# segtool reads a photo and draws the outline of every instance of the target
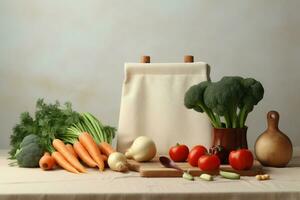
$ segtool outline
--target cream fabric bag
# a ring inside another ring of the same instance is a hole
[[[205,63],[199,62],[193,63],[125,63],[125,79],[123,83],[119,121],[118,137],[117,144],[118,151],[124,152],[129,148],[135,138],[142,135],[148,136],[152,138],[156,144],[158,153],[163,154],[167,154],[170,147],[178,142],[192,146],[198,144],[202,144],[208,147],[211,145],[211,126],[208,117],[204,114],[185,108],[184,103],[184,94],[190,86],[209,79],[209,66]]]

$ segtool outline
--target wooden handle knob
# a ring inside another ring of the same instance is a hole
[[[268,127],[270,129],[276,129],[276,130],[278,129],[279,117],[279,113],[276,111],[270,111],[267,113],[267,117]]]
[[[194,61],[194,57],[191,55],[185,55],[184,58],[184,62],[187,63],[193,63]]]
[[[142,56],[141,59],[141,61],[139,62],[144,63],[150,63],[150,56]]]

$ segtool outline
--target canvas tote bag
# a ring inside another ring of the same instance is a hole
[[[189,87],[202,81],[209,80],[209,66],[203,62],[196,62],[194,63],[125,63],[125,78],[123,83],[117,140],[117,147],[118,151],[125,152],[131,145],[135,138],[143,135],[148,136],[154,140],[159,154],[168,154],[169,148],[177,143],[187,144],[190,148],[194,145],[201,144],[209,147],[211,144],[211,126],[208,117],[204,114],[185,108],[184,103],[184,96]]]

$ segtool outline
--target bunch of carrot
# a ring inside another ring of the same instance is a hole
[[[93,168],[98,167],[100,171],[104,171],[105,167],[105,163],[107,160],[108,155],[115,151],[110,144],[106,142],[102,142],[97,145],[93,138],[88,132],[83,132],[78,135],[78,139],[68,140],[69,144],[65,144],[62,140],[58,139],[54,139],[48,149],[49,152],[45,152],[45,153],[41,158],[39,162],[40,167],[45,170],[49,170],[53,169],[56,164],[68,171],[74,173],[83,173],[87,172],[86,168],[84,167],[82,163],[89,167]]]

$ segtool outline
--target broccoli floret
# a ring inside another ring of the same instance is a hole
[[[230,76],[226,77],[223,77],[220,81],[216,82],[205,81],[193,86],[186,92],[185,96],[184,103],[187,108],[195,110],[202,113],[205,112],[210,119],[213,126],[217,128],[242,128],[245,126],[245,122],[248,115],[248,113],[252,111],[254,106],[263,98],[264,91],[263,87],[261,83],[252,78],[244,78],[237,76]],[[225,120],[225,123],[222,121]]]
[[[203,95],[207,87],[211,84],[213,84],[209,81],[206,81],[202,82],[189,88],[189,89],[185,94],[184,101],[184,105],[189,109],[194,109],[195,111],[203,113],[204,112],[207,114],[210,119],[210,120],[214,127],[218,127],[222,125],[221,124],[219,116],[215,116],[211,109],[210,109],[206,106],[204,102]]]
[[[264,93],[264,89],[261,83],[258,81],[252,78],[247,78],[242,81],[242,83],[245,91],[243,97],[238,105],[240,110],[239,115],[239,125],[240,127],[244,127],[245,126],[245,122],[248,115],[253,109],[255,105],[257,105],[259,101],[263,98]]]
[[[233,127],[231,128],[236,128],[239,126],[238,121],[237,110],[239,102],[243,95],[243,87],[242,83],[243,78],[237,76],[233,77],[224,77],[219,81],[208,86],[205,91],[204,96],[204,102],[207,106],[209,108],[219,116],[223,116],[226,122],[226,128]]]
[[[39,161],[43,153],[43,151],[39,143],[39,139],[38,136],[32,134],[25,137],[20,145],[20,149],[17,150],[16,154],[16,158],[19,166],[22,167],[26,167],[31,168],[40,166],[39,165]]]
[[[39,143],[39,137],[33,134],[31,134],[25,137],[24,138],[21,143],[20,146],[20,148],[22,148],[26,146],[31,143]]]
[[[205,106],[203,102],[203,94],[206,88],[210,83],[211,82],[205,81],[203,82],[202,82],[189,88],[190,89],[186,92],[184,100],[184,105],[189,109],[194,109],[194,110],[202,113],[204,112],[203,107],[204,106]]]

